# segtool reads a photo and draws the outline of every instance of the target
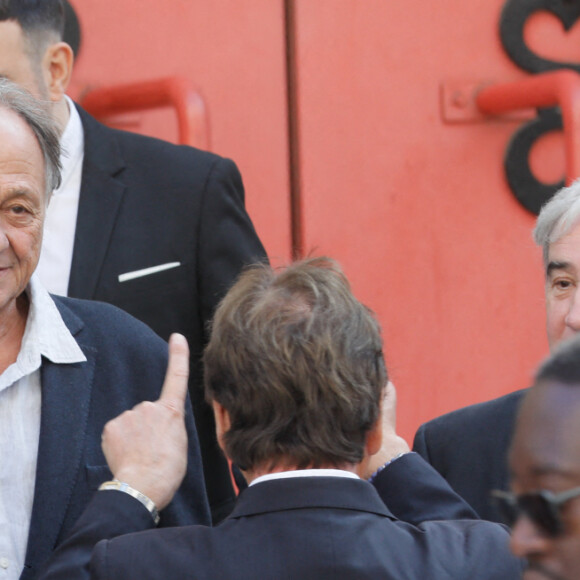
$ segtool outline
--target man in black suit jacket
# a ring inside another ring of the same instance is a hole
[[[460,495],[468,501],[482,518],[501,522],[500,513],[490,499],[490,490],[495,489],[507,490],[509,486],[507,455],[519,406],[526,391],[522,390],[491,401],[458,410],[433,420],[421,426],[415,437],[413,448],[437,469]],[[547,332],[550,348],[580,331],[580,268],[580,181],[561,190],[541,209],[534,232],[534,238],[543,251],[546,281],[545,289],[546,295]]]
[[[63,15],[61,0],[10,0],[0,5],[0,73],[51,103],[53,114],[61,128],[67,151],[63,158],[65,185],[55,192],[48,211],[43,247],[38,273],[49,291],[73,297],[105,301],[114,304],[143,321],[165,340],[174,331],[185,334],[192,350],[190,390],[202,452],[207,490],[215,522],[221,520],[233,507],[234,495],[227,464],[216,444],[212,411],[204,402],[199,360],[206,340],[206,327],[220,298],[246,264],[265,259],[265,253],[244,207],[244,193],[241,177],[234,163],[209,153],[105,127],[65,97],[73,65],[72,49],[62,41]]]
[[[186,390],[187,347],[181,336],[172,340],[171,360],[161,399],[145,413],[142,407],[107,424],[102,443],[112,472],[128,488],[99,491],[47,568],[42,580],[199,578],[242,579],[358,579],[367,578],[498,579],[520,578],[521,563],[509,555],[507,531],[500,525],[471,519],[447,522],[423,520],[474,516],[470,509],[453,493],[441,477],[408,448],[394,430],[394,389],[387,382],[379,325],[371,312],[355,299],[344,276],[334,261],[315,257],[277,272],[263,265],[244,272],[218,308],[204,358],[206,391],[213,404],[219,441],[230,458],[241,467],[250,485],[241,495],[232,514],[214,529],[195,526],[155,531],[150,512],[165,505],[184,470],[179,451],[185,442],[180,411]],[[391,502],[407,515],[408,523],[396,519],[388,508]],[[164,424],[165,441],[150,429],[150,424]]]

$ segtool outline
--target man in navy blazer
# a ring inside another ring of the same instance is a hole
[[[172,338],[170,363],[161,399],[146,409],[141,407],[110,422],[103,433],[103,449],[116,480],[98,491],[66,541],[58,549],[41,579],[45,580],[198,578],[241,579],[360,579],[364,578],[501,579],[519,578],[522,564],[509,554],[507,530],[497,524],[477,521],[473,512],[419,456],[411,452],[394,430],[394,389],[387,381],[379,325],[371,312],[353,297],[347,281],[335,261],[314,257],[277,272],[262,264],[244,272],[217,309],[204,359],[206,392],[213,405],[220,445],[243,472],[250,486],[242,492],[232,514],[214,529],[194,526],[155,531],[155,515],[169,500],[183,472],[184,431],[181,410],[186,391],[187,346],[182,336]],[[391,502],[406,513],[407,523],[395,518],[389,508]],[[164,439],[150,427],[155,424],[163,425]],[[444,522],[426,519],[473,518]]]
[[[191,347],[191,371],[190,390],[202,453],[206,486],[216,522],[233,508],[234,495],[227,464],[217,445],[211,409],[204,403],[200,359],[207,338],[205,329],[219,300],[246,264],[265,259],[265,253],[244,207],[244,191],[240,174],[233,162],[209,153],[110,128],[100,124],[65,96],[73,66],[72,48],[62,41],[64,14],[61,0],[7,0],[0,5],[0,74],[48,101],[62,132],[64,183],[54,194],[47,214],[43,247],[37,274],[51,293],[107,302],[118,306],[145,323],[166,340],[173,331],[185,334]]]
[[[466,499],[482,518],[501,522],[501,515],[490,498],[490,491],[494,489],[507,490],[509,486],[507,454],[519,408],[527,388],[493,400],[464,408],[435,419],[421,426],[416,434],[413,448],[438,470],[461,496]],[[580,330],[580,183],[578,180],[570,186],[562,189],[541,209],[534,232],[535,241],[542,248],[545,273],[546,323],[548,342],[551,349],[563,340],[573,336]]]
[[[99,485],[112,476],[101,448],[101,431],[108,420],[143,401],[158,398],[167,361],[167,344],[145,325],[112,305],[50,296],[34,274],[39,255],[48,198],[60,180],[58,132],[49,112],[31,94],[5,79],[0,79],[0,458],[0,562],[3,578],[33,580],[56,546],[64,539]],[[210,522],[194,419],[188,402],[184,414],[185,420],[187,471],[183,485],[161,515],[159,525],[168,526]]]

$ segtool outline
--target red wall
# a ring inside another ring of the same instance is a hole
[[[302,196],[300,220],[305,250],[332,255],[342,263],[359,297],[376,311],[384,327],[387,360],[398,391],[401,432],[410,439],[419,423],[451,409],[527,386],[535,364],[547,352],[543,316],[543,284],[540,252],[530,240],[534,217],[516,203],[503,176],[503,157],[507,143],[521,121],[501,119],[455,123],[444,121],[440,95],[443,84],[512,81],[527,76],[506,55],[499,42],[498,23],[503,0],[457,0],[389,2],[382,0],[297,0],[288,3],[294,10],[296,110],[289,108],[286,74],[285,12],[283,0],[116,0],[114,10],[100,2],[73,0],[85,31],[73,92],[78,95],[89,87],[180,74],[195,81],[204,97],[210,114],[212,150],[237,160],[245,179],[249,211],[273,260],[284,261],[291,255],[291,201],[288,116],[295,114],[296,183],[292,194]],[[526,38],[541,54],[574,60],[580,27],[566,36],[555,19],[544,13],[533,18],[526,30]],[[547,180],[559,179],[564,164],[560,138],[550,135],[533,150],[534,171]],[[158,122],[154,132],[170,139]]]

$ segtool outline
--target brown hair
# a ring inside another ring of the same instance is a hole
[[[222,405],[229,412],[231,427],[223,438],[228,456],[244,470],[262,466],[286,465],[301,468],[358,463],[362,459],[367,433],[377,421],[382,391],[387,381],[379,325],[371,311],[354,298],[348,282],[337,263],[329,258],[311,258],[277,271],[266,265],[257,265],[244,271],[218,307],[212,326],[211,337],[204,355],[206,396]]]

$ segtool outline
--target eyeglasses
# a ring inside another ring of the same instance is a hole
[[[546,536],[555,537],[562,533],[564,527],[561,517],[561,507],[568,501],[580,495],[580,486],[558,494],[543,490],[518,495],[500,490],[492,490],[491,494],[505,523],[512,527],[523,512]]]

